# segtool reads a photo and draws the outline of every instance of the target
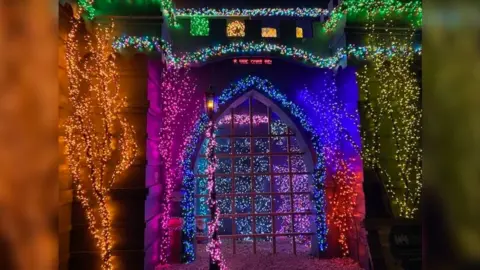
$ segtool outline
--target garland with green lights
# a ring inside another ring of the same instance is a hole
[[[302,49],[272,43],[260,42],[235,42],[230,44],[212,46],[200,49],[191,53],[184,54],[178,58],[178,64],[184,66],[195,64],[200,64],[208,61],[215,57],[218,57],[230,55],[261,55],[267,53],[276,53],[283,56],[300,60],[307,64],[308,64],[318,67],[331,67],[335,66],[342,56],[342,52],[338,52],[332,57],[325,58],[306,51]]]
[[[175,13],[177,17],[194,17],[198,16],[205,17],[272,17],[276,16],[281,17],[312,17],[314,18],[329,14],[329,10],[320,8],[267,8],[245,9],[236,8],[234,9],[228,9],[224,8],[220,9],[200,8],[183,8],[181,9],[175,9]]]
[[[178,25],[176,18],[175,10],[173,1],[171,0],[161,0],[161,8],[163,12],[163,13],[169,20],[169,25],[172,26],[177,27]]]
[[[138,51],[143,52],[163,52],[166,58],[167,62],[174,63],[178,61],[175,57],[171,48],[171,44],[158,37],[154,36],[144,36],[140,37],[134,36],[123,36],[119,38],[116,38],[112,44],[113,48],[117,51],[128,50],[126,49],[132,48]]]
[[[355,17],[367,14],[367,16],[388,17],[394,16],[406,18],[416,28],[421,26],[423,13],[421,2],[417,0],[405,3],[399,0],[385,0],[381,1],[375,0],[346,0],[336,7],[330,12],[329,10],[320,8],[280,8],[232,9],[186,8],[176,9],[172,0],[161,0],[160,4],[164,15],[169,19],[169,26],[178,26],[177,17],[184,17],[257,17],[291,17],[306,18],[304,17],[316,18],[322,16],[329,16],[328,20],[324,23],[324,32],[333,32],[341,20],[346,17]],[[93,19],[95,15],[95,9],[93,6],[93,0],[79,0],[78,3],[88,14],[88,19]]]
[[[204,63],[218,57],[222,57],[230,55],[261,55],[275,53],[285,57],[301,61],[306,64],[321,68],[331,68],[336,66],[341,59],[348,56],[363,59],[376,55],[382,55],[390,58],[398,55],[417,54],[421,54],[421,47],[411,50],[403,46],[379,47],[372,46],[358,47],[350,45],[345,49],[340,49],[331,57],[322,57],[298,48],[271,43],[261,42],[237,42],[225,45],[219,45],[203,48],[193,52],[181,54],[177,56],[172,51],[171,45],[157,37],[152,37],[146,36],[142,37],[128,36],[122,36],[114,41],[113,46],[118,52],[129,48],[133,48],[139,51],[150,52],[163,52],[168,63],[177,66],[187,66]]]
[[[334,9],[324,26],[324,30],[327,32],[331,32],[335,30],[340,21],[346,17],[355,17],[364,15],[368,18],[374,18],[379,17],[383,18],[402,17],[407,18],[410,22],[412,26],[416,28],[421,26],[423,13],[421,1],[414,1],[405,3],[399,0],[345,0],[344,2]]]
[[[89,20],[91,20],[94,18],[95,14],[95,10],[93,6],[94,0],[78,0],[78,4],[80,8],[86,12],[86,15]]]

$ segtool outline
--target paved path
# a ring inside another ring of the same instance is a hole
[[[297,255],[293,255],[292,246],[287,239],[279,239],[277,242],[277,254],[272,254],[272,246],[271,242],[267,242],[257,243],[257,254],[253,254],[253,250],[252,243],[237,244],[235,256],[233,252],[232,242],[223,241],[222,250],[227,265],[230,270],[266,270],[270,269],[281,270],[337,270],[361,270],[360,267],[349,259],[316,259],[309,256],[309,247],[297,246]],[[165,269],[180,270],[208,270],[208,254],[205,249],[205,245],[199,245],[197,248],[197,257],[196,261],[188,265],[177,265],[171,266]]]

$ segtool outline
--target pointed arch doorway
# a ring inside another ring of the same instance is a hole
[[[216,185],[218,202],[221,212],[221,227],[219,233],[223,243],[223,249],[234,254],[238,252],[265,253],[310,253],[315,247],[315,226],[312,199],[312,174],[314,166],[309,147],[296,124],[271,100],[255,90],[251,90],[224,107],[215,119],[217,125],[216,132],[217,147],[216,151],[218,162],[216,173]],[[196,236],[198,244],[206,243],[207,239],[206,225],[211,217],[206,203],[208,192],[206,187],[207,177],[206,173],[207,161],[205,156],[207,141],[204,139],[194,165],[195,183],[195,218],[197,230]]]

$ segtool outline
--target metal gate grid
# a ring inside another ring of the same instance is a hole
[[[313,215],[310,204],[311,190],[308,181],[311,174],[307,169],[304,160],[305,152],[300,151],[295,130],[287,126],[268,106],[250,96],[246,101],[234,108],[230,108],[228,113],[217,121],[217,148],[216,153],[219,164],[216,173],[217,185],[230,186],[226,188],[217,188],[219,206],[223,205],[220,217],[221,221],[231,221],[231,232],[220,233],[221,239],[232,239],[234,254],[238,238],[251,241],[253,245],[253,254],[257,253],[257,241],[272,241],[273,254],[277,253],[277,237],[288,237],[292,239],[293,253],[297,254],[297,244],[309,244],[313,231],[310,225]],[[201,179],[205,179],[207,175],[196,166],[197,191],[195,196],[197,208],[204,204],[208,195],[202,189]],[[209,220],[210,216],[208,212],[196,211],[196,220]],[[251,229],[244,230],[240,221],[244,224],[251,224]],[[197,159],[205,160],[205,153],[201,151]],[[205,240],[207,235],[197,235],[197,240]],[[244,209],[238,206],[242,203],[250,205]],[[229,231],[226,226],[224,222],[222,231]],[[261,145],[269,147],[258,147],[258,141]],[[249,177],[250,181],[241,181]],[[279,162],[284,166],[276,166]],[[247,113],[241,114],[247,108]]]

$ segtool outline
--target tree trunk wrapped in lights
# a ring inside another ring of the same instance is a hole
[[[161,220],[162,232],[162,239],[160,243],[160,263],[163,265],[168,263],[170,243],[168,228],[168,224],[171,217],[172,202],[171,198],[176,184],[181,175],[181,154],[187,146],[189,138],[187,134],[194,124],[195,115],[199,110],[200,104],[198,100],[194,98],[197,88],[196,83],[190,74],[188,69],[179,68],[171,66],[167,66],[162,73],[161,96],[162,104],[162,126],[160,129],[160,140],[158,148],[162,163],[165,172],[164,179],[164,194],[162,202],[162,216]]]
[[[227,269],[221,252],[221,242],[219,238],[218,231],[220,223],[219,219],[220,215],[220,209],[217,204],[215,185],[215,172],[218,161],[215,154],[216,141],[214,132],[215,126],[211,120],[208,127],[206,136],[208,140],[208,144],[206,153],[208,160],[207,174],[208,176],[207,185],[209,196],[207,203],[209,207],[211,215],[211,221],[208,222],[208,237],[209,241],[207,245],[207,250],[210,255],[210,270],[222,270]]]
[[[66,140],[66,155],[73,180],[76,197],[84,209],[90,232],[95,238],[97,247],[101,250],[102,264],[102,269],[113,269],[112,256],[111,215],[108,204],[110,192],[113,184],[125,170],[129,168],[135,159],[137,146],[134,137],[133,129],[121,112],[126,107],[126,99],[120,95],[119,77],[116,69],[114,52],[112,46],[113,23],[105,28],[95,27],[93,35],[85,35],[87,55],[83,60],[80,54],[77,37],[80,20],[73,19],[72,28],[68,36],[66,47],[69,99],[72,110],[65,124]]]

